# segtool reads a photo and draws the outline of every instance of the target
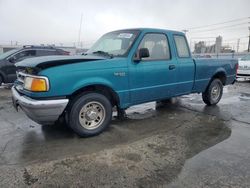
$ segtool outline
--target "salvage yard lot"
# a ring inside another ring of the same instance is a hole
[[[177,98],[172,103],[162,106],[149,103],[133,107],[127,110],[128,118],[122,122],[114,118],[110,127],[105,132],[98,136],[89,138],[80,138],[64,125],[41,126],[31,121],[22,113],[15,112],[11,102],[11,93],[9,89],[0,88],[0,187],[25,187],[29,185],[36,187],[58,186],[75,187],[80,186],[84,187],[111,186],[116,187],[127,186],[152,187],[156,186],[173,187],[204,187],[208,186],[217,187],[250,187],[250,119],[249,115],[250,103],[250,82],[238,82],[234,85],[225,87],[222,101],[215,107],[206,107],[202,101],[201,96],[196,94]]]

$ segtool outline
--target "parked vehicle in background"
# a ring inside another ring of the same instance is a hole
[[[19,104],[28,117],[41,124],[50,124],[64,117],[69,126],[80,136],[92,136],[100,133],[107,128],[111,121],[113,107],[117,107],[119,112],[133,105],[139,104],[152,101],[163,101],[169,98],[194,93],[202,93],[203,102],[209,105],[216,105],[221,99],[223,92],[223,85],[234,84],[236,77],[236,73],[238,65],[237,60],[231,59],[193,59],[185,36],[183,32],[155,29],[129,29],[111,32],[106,34],[98,40],[88,52],[81,56],[61,57],[44,57],[28,59],[16,64],[18,68],[18,79],[12,88],[13,100],[13,104],[16,109]]]
[[[2,54],[0,54],[0,87],[2,83],[13,83],[16,79],[16,68],[15,63],[19,62],[25,59],[30,58],[42,56],[61,55],[69,55],[69,52],[65,51],[64,50],[48,46],[34,46],[28,45],[30,46],[23,46],[23,48],[14,49],[9,51]]]
[[[249,54],[245,56],[241,58],[240,58],[238,62],[239,62],[239,66],[237,74],[237,78],[243,78],[250,79],[250,54]]]

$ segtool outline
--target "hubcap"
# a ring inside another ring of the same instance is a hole
[[[211,96],[212,100],[217,101],[220,96],[221,90],[221,89],[217,83],[212,89],[211,92]]]
[[[86,128],[84,129],[92,130],[97,128],[102,124],[105,119],[106,113],[104,106],[100,103],[96,101],[92,101],[84,105],[80,111],[79,116],[79,121],[82,127]]]

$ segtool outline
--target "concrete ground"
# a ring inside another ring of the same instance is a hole
[[[101,135],[90,138],[80,138],[65,126],[56,125],[52,126],[41,126],[31,121],[21,112],[16,112],[12,107],[10,89],[0,88],[0,187],[127,187],[188,187],[192,188],[199,187],[250,187],[250,116],[249,112],[250,106],[250,82],[239,82],[234,85],[225,87],[222,101],[215,107],[207,107],[203,103],[200,95],[196,94],[180,97],[167,104],[162,106],[151,103],[136,106],[127,110],[128,119],[123,121],[113,120],[111,126]]]

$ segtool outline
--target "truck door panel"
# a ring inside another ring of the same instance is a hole
[[[177,70],[176,60],[172,59],[169,46],[168,39],[166,35],[161,33],[151,33],[145,35],[140,44],[138,50],[141,48],[148,48],[150,57],[144,58],[139,62],[130,62],[130,75],[131,103],[134,104],[138,103],[166,98],[171,97],[173,94],[176,86],[175,84],[176,80]]]

